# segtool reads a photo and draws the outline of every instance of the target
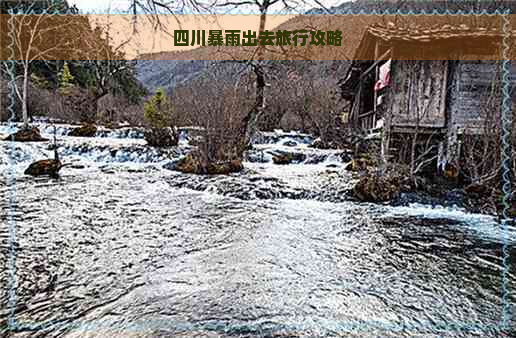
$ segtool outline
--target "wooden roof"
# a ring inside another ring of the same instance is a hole
[[[434,48],[438,46],[441,50],[439,58],[444,59],[450,58],[453,52],[457,53],[469,46],[470,47],[474,46],[481,47],[476,49],[475,53],[487,55],[497,53],[493,47],[500,44],[504,36],[504,32],[497,28],[471,28],[466,25],[455,26],[445,25],[435,28],[399,28],[392,24],[389,26],[374,25],[367,28],[357,49],[355,55],[354,60],[370,60],[374,59],[374,51],[375,45],[378,40],[385,46],[401,46],[412,47],[415,45]]]
[[[375,60],[375,45],[379,41],[384,49],[393,48],[394,52],[393,59],[437,60],[449,59],[453,60],[466,59],[470,60],[487,59],[497,59],[504,33],[496,28],[471,28],[465,25],[454,26],[448,25],[431,28],[400,28],[391,23],[387,26],[372,25],[367,28],[357,49],[353,61],[344,78],[339,81],[342,97],[347,98],[353,97],[362,69],[368,65],[367,61]],[[511,36],[515,36],[514,31]]]

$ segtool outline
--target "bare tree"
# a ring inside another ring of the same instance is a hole
[[[241,123],[243,116],[252,105],[251,85],[253,80],[250,72],[242,72],[243,66],[239,64],[215,63],[201,76],[175,88],[171,95],[172,109],[172,119],[200,127],[196,135],[191,135],[193,143],[199,147],[192,156],[195,169],[190,170],[196,173],[224,173],[212,169],[217,167],[222,168],[232,163],[241,162],[244,148],[242,144],[244,137],[242,133]]]
[[[35,2],[18,14],[17,10],[11,11],[9,18],[9,28],[14,48],[14,57],[21,68],[21,75],[17,76],[16,80],[21,79],[21,89],[18,81],[14,81],[15,92],[22,105],[22,112],[24,129],[28,128],[29,120],[27,103],[31,64],[38,60],[56,60],[60,59],[62,55],[76,50],[78,41],[80,41],[80,28],[78,22],[73,16],[64,15],[58,16],[44,13],[40,14],[25,14],[31,12],[31,8],[37,3]],[[48,9],[48,13],[52,12],[52,4]]]
[[[252,70],[255,76],[255,103],[245,116],[243,122],[245,126],[245,144],[249,146],[258,130],[258,121],[263,114],[265,109],[265,98],[266,96],[265,89],[269,80],[266,71],[266,66],[263,59],[264,57],[265,46],[258,43],[250,59],[246,63]],[[215,6],[221,8],[227,8],[232,9],[244,7],[258,8],[260,17],[258,31],[258,36],[261,36],[265,30],[267,22],[267,16],[271,8],[277,4],[282,6],[282,9],[295,12],[300,5],[306,6],[315,5],[325,8],[318,0],[313,1],[305,0],[253,0],[231,1],[222,0],[216,2]]]

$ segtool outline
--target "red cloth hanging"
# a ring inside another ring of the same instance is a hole
[[[381,67],[380,65],[379,74],[379,78],[377,82],[375,83],[374,90],[377,91],[382,90],[380,89],[384,88],[389,85],[390,76],[390,72],[391,60],[386,61]]]

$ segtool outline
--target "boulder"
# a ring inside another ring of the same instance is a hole
[[[353,189],[353,196],[362,201],[371,202],[383,202],[392,200],[398,197],[400,193],[400,188],[389,179],[385,177],[375,174],[364,176],[360,179]]]
[[[307,158],[304,154],[300,153],[293,153],[287,152],[289,153],[281,153],[273,156],[272,159],[274,164],[283,165],[290,164],[295,162],[298,163],[303,161]]]
[[[236,160],[232,160],[225,162],[210,163],[207,168],[207,173],[211,175],[221,175],[233,173],[241,171],[243,168],[242,162],[239,160],[234,159]]]
[[[167,127],[165,128],[150,128],[144,132],[144,137],[147,142],[150,146],[157,147],[166,147],[177,146],[179,140],[178,135],[172,128]]]
[[[8,141],[12,141],[14,137],[14,141],[19,142],[37,142],[48,141],[48,139],[41,137],[40,131],[37,127],[33,127],[31,128],[23,129],[19,130],[13,134],[10,135],[3,140]]]
[[[189,154],[188,155],[179,160],[174,166],[175,170],[185,173],[199,174],[218,175],[224,175],[241,171],[243,167],[241,160],[236,159],[232,160],[209,163],[207,165],[203,165],[195,155]]]
[[[70,131],[68,135],[68,136],[81,137],[94,137],[96,136],[97,128],[95,125],[91,124],[85,124]]]
[[[24,174],[34,176],[46,176],[57,177],[59,171],[62,167],[62,163],[58,160],[50,159],[40,160],[32,163],[24,172]]]

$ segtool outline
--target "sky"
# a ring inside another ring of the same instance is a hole
[[[100,13],[105,11],[111,6],[112,9],[127,10],[130,0],[67,0],[71,4],[75,4],[82,12],[87,13],[95,12],[96,13]],[[341,3],[349,0],[319,0],[318,2],[322,4],[327,7],[331,7]],[[311,7],[302,8],[302,7],[298,10],[307,10]]]

